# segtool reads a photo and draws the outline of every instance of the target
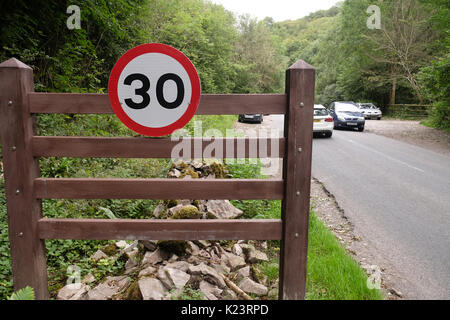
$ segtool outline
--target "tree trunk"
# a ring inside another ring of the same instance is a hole
[[[395,73],[393,76],[392,88],[391,90],[390,105],[394,105],[396,101],[396,95],[397,81],[397,77]]]

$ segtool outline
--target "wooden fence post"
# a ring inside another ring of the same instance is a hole
[[[35,130],[34,119],[29,112],[28,93],[33,91],[33,73],[32,68],[13,58],[0,64],[0,131],[4,169],[4,174],[6,191],[8,220],[14,287],[15,291],[26,286],[34,287],[36,299],[49,299],[48,290],[45,249],[45,242],[39,238],[37,221],[42,217],[41,201],[36,199],[34,195],[33,183],[35,178],[39,177],[39,167],[38,160],[32,157],[31,140]]]
[[[281,243],[280,268],[280,283],[279,298],[285,300],[299,300],[305,298],[306,284],[306,271],[310,198],[311,164],[312,148],[315,69],[304,61],[300,60],[290,67],[286,72],[287,112],[285,118],[285,127],[286,147],[283,170],[283,178],[285,182],[284,198],[282,206],[283,233]]]

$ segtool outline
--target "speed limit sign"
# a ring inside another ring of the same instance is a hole
[[[196,112],[201,97],[201,86],[197,71],[189,59],[182,53],[176,49],[167,45],[151,43],[138,46],[128,51],[117,61],[110,75],[108,89],[110,102],[115,114],[130,129],[140,134],[148,136],[162,136],[170,134],[176,130],[182,128],[189,122]]]

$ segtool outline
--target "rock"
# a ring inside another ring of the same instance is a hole
[[[268,258],[266,254],[262,252],[257,250],[251,245],[243,247],[244,255],[245,253],[247,262],[252,263],[257,263],[261,262],[268,261]]]
[[[173,262],[166,265],[166,268],[171,268],[180,270],[184,272],[187,272],[189,268],[190,264],[185,261],[175,261],[177,262]]]
[[[237,280],[239,281],[250,277],[250,268],[251,267],[247,266],[243,268],[242,268],[237,271]]]
[[[155,278],[144,278],[138,281],[139,288],[141,292],[143,300],[161,300],[168,292],[168,291],[165,286],[161,283],[161,281]]]
[[[223,291],[222,298],[225,300],[238,300],[238,298],[236,294],[233,290],[227,289]]]
[[[248,277],[244,279],[239,283],[239,288],[243,290],[244,292],[248,293],[252,293],[258,295],[267,295],[268,291],[267,287],[261,284],[255,282],[249,278]]]
[[[190,279],[190,275],[185,272],[182,271],[177,269],[171,268],[166,267],[165,270],[166,274],[173,284],[177,289],[182,288],[184,287],[189,280]]]
[[[73,283],[65,286],[61,289],[58,292],[57,296],[57,300],[83,300],[86,298],[86,294],[88,291],[90,287],[84,284],[80,283]]]
[[[268,297],[272,299],[278,299],[279,292],[278,288],[272,288],[268,293]]]
[[[218,299],[221,295],[223,291],[219,288],[217,286],[213,285],[206,281],[201,281],[199,287],[200,292],[202,292],[208,300],[218,300]]]
[[[155,240],[139,240],[139,241],[144,247],[146,249],[149,251],[155,251],[157,248],[157,241]]]
[[[87,296],[89,300],[108,300],[122,291],[128,288],[130,284],[130,279],[126,276],[120,276],[118,277],[107,277],[105,282],[102,283],[88,292]]]
[[[174,254],[169,258],[168,262],[170,263],[175,262],[177,261],[179,257],[175,254]]]
[[[247,258],[250,263],[255,263],[264,262],[268,261],[268,258],[266,254],[260,251],[256,250],[252,251],[250,251],[248,256],[247,257]]]
[[[171,219],[199,219],[203,216],[202,215],[197,207],[190,204],[190,200],[188,205],[186,205],[180,204],[174,207],[169,209],[169,214]]]
[[[139,278],[152,275],[153,274],[157,272],[157,270],[156,268],[152,266],[149,266],[144,269],[141,270],[138,275]]]
[[[116,242],[115,244],[118,249],[122,249],[123,250],[129,246],[127,242],[123,240]]]
[[[98,262],[99,260],[108,258],[108,257],[103,251],[99,250],[98,250],[90,257],[93,261]]]
[[[225,289],[226,285],[221,275],[219,274],[212,268],[203,263],[202,263],[197,266],[189,266],[189,273],[193,275],[201,275],[205,276],[205,279],[210,282],[220,287]]]
[[[138,264],[136,260],[132,258],[129,258],[126,263],[125,266],[125,270],[128,270],[137,266]]]
[[[158,248],[158,249],[153,252],[146,252],[141,263],[141,265],[145,266],[146,265],[154,265],[161,262],[166,259],[168,258],[168,256],[167,252],[164,251]]]
[[[175,178],[179,178],[181,174],[182,173],[178,170],[174,168],[175,169],[173,169],[168,173],[169,177]]]
[[[84,284],[88,284],[94,282],[96,280],[95,276],[90,273],[88,274],[82,279],[82,283]]]
[[[197,255],[199,252],[199,248],[196,244],[191,241],[189,241],[187,242],[189,247],[188,249],[192,255]]]
[[[166,210],[166,206],[162,203],[161,203],[157,205],[153,212],[153,216],[156,218],[159,218]]]
[[[223,253],[222,254],[222,261],[226,263],[233,271],[241,268],[246,266],[246,264],[245,260],[241,257],[231,253],[225,252]]]
[[[128,251],[125,251],[125,255],[126,254],[128,258],[133,258],[139,253],[139,249],[136,247],[135,247]]]
[[[194,243],[198,245],[201,248],[206,248],[210,246],[212,244],[209,241],[205,240],[194,240]]]
[[[212,264],[211,266],[219,273],[226,274],[230,273],[231,269],[228,267],[223,263],[221,264]]]
[[[229,200],[209,200],[206,205],[208,217],[214,219],[234,219],[242,215],[243,212],[232,205]]]
[[[236,243],[233,247],[232,250],[233,253],[238,256],[242,256],[243,255],[243,251],[241,246],[240,245]]]
[[[168,290],[172,289],[174,286],[173,282],[170,280],[165,271],[165,267],[158,269],[156,276],[161,282]]]

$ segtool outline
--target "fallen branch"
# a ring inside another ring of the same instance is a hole
[[[230,288],[237,294],[244,298],[246,300],[252,300],[252,298],[248,295],[236,285],[230,280],[225,276],[222,273],[221,275],[228,286]]]

